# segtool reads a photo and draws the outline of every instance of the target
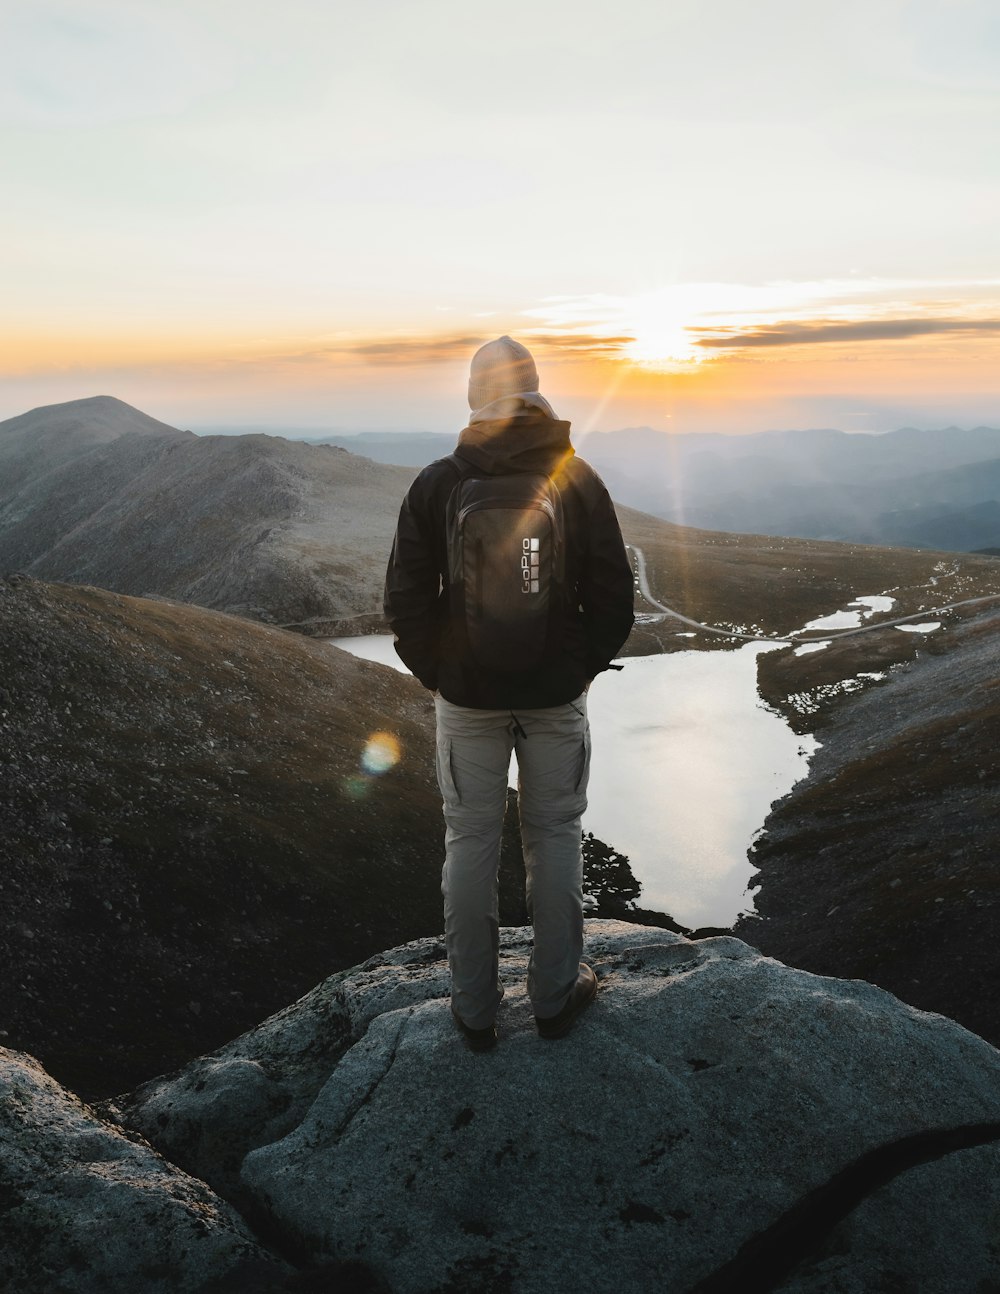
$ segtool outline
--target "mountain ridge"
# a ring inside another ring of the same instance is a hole
[[[135,596],[156,593],[270,621],[290,622],[325,613],[331,620],[380,608],[388,519],[396,513],[413,473],[406,469],[380,466],[332,447],[316,448],[274,437],[199,437],[151,422],[142,436],[121,431],[135,424],[131,407],[112,401],[118,420],[109,428],[103,399],[62,405],[54,422],[50,406],[18,425],[0,424],[0,566],[13,567],[37,577],[98,584]]]
[[[134,596],[159,595],[327,635],[380,627],[384,571],[399,508],[416,468],[380,464],[333,446],[316,446],[264,435],[202,437],[168,428],[108,396],[46,408],[0,426],[0,568],[19,570],[41,579],[94,584]],[[686,527],[619,506],[625,538],[642,546],[670,606],[705,623],[729,617],[774,633],[788,632],[824,610],[839,590],[830,572],[840,564],[853,564],[854,594],[870,568],[893,572],[892,582],[908,586],[924,581],[934,561],[903,552],[872,554],[815,542]],[[661,632],[649,650],[693,645]],[[761,581],[762,597],[746,577],[750,567]],[[146,428],[144,435],[127,432],[136,424]],[[652,641],[644,630],[635,643]],[[16,456],[19,473],[8,470]]]

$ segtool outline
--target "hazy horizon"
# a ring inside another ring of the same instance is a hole
[[[458,407],[450,420],[441,420],[436,425],[368,422],[362,419],[349,423],[324,420],[296,421],[279,417],[265,421],[249,421],[236,417],[221,421],[204,421],[198,417],[171,419],[161,407],[138,404],[106,391],[62,399],[46,398],[31,406],[0,409],[0,423],[37,409],[108,397],[120,400],[146,414],[177,428],[199,435],[276,435],[294,439],[320,439],[328,437],[421,435],[425,436],[456,435],[468,422],[469,410]],[[591,434],[613,434],[626,431],[646,430],[667,436],[688,435],[719,437],[765,434],[788,434],[836,431],[848,435],[884,436],[903,430],[938,432],[1000,426],[1000,409],[998,405],[992,417],[958,419],[947,414],[914,416],[915,411],[899,410],[881,426],[844,426],[831,422],[791,425],[765,425],[758,427],[697,426],[684,430],[677,426],[661,426],[640,422],[625,422],[600,426],[582,425],[571,418],[573,438]],[[565,416],[565,410],[557,410],[557,416]]]
[[[193,419],[172,423],[158,411],[135,405],[141,412],[182,430],[201,436],[261,434],[301,440],[315,440],[333,437],[455,436],[468,421],[467,415],[458,415],[451,425],[376,425],[341,424],[324,422],[294,423],[280,419],[264,422],[247,422],[239,419],[208,423]],[[766,434],[806,434],[835,431],[846,435],[885,436],[904,430],[935,432],[1000,427],[1000,415],[990,423],[990,419],[964,421],[922,418],[894,422],[884,427],[849,427],[826,424],[791,426],[773,426],[735,431],[723,427],[694,429],[685,433],[674,427],[656,427],[644,422],[592,428],[583,433],[574,425],[572,433],[576,439],[582,434],[612,435],[632,431],[647,431],[666,436],[688,435],[718,437]],[[32,407],[0,412],[0,423],[37,409],[77,402],[71,398],[65,401],[48,400]],[[111,393],[103,392],[96,396],[79,396],[79,400],[107,397]]]
[[[461,427],[376,426],[363,428],[342,426],[291,426],[278,423],[266,424],[229,423],[205,425],[193,423],[184,429],[199,435],[277,435],[294,439],[321,439],[325,437],[377,437],[457,435]],[[610,435],[633,431],[650,431],[663,436],[690,435],[708,437],[726,437],[732,435],[807,434],[832,431],[852,436],[888,436],[902,430],[918,430],[932,433],[972,429],[976,427],[992,427],[990,423],[936,423],[924,426],[914,423],[882,429],[848,428],[827,426],[771,427],[756,431],[731,432],[705,429],[683,433],[672,429],[639,424],[618,427],[596,428],[589,434]],[[995,424],[1000,430],[1000,417]]]
[[[510,1],[503,19],[452,0],[348,8],[297,1],[230,11],[189,0],[9,0],[0,19],[0,136],[4,141],[0,409],[13,413],[105,390],[169,423],[452,428],[464,424],[468,360],[481,341],[508,332],[536,353],[543,392],[580,433],[643,424],[684,433],[827,427],[880,432],[906,425],[980,424],[1000,421],[1000,149],[1000,10],[988,0],[943,0],[803,6],[790,0],[602,4],[601,0]]]

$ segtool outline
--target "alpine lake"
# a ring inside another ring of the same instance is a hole
[[[642,883],[641,907],[668,913],[685,927],[730,926],[741,912],[753,910],[747,849],[762,826],[772,802],[784,796],[807,771],[809,757],[819,745],[812,737],[796,735],[781,717],[765,707],[757,692],[756,656],[775,647],[770,643],[750,642],[734,650],[680,652],[623,659],[623,670],[600,674],[587,693],[593,750],[587,809],[582,827],[629,858],[634,876]],[[406,672],[393,647],[390,634],[332,639],[334,645],[362,657]],[[512,759],[511,784],[516,785],[516,763]]]

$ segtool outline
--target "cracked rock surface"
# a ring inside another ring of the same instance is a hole
[[[167,1162],[141,1139],[108,1122],[54,1081],[31,1056],[0,1048],[0,1219],[0,1288],[19,1294],[92,1294],[96,1291],[140,1291],[144,1294],[188,1294],[248,1267],[271,1272],[277,1282],[289,1269],[261,1249],[237,1212],[202,1183]]]
[[[944,1017],[921,1013],[867,983],[827,979],[784,967],[729,936],[692,941],[665,931],[591,920],[585,955],[600,976],[601,993],[564,1040],[539,1040],[523,990],[531,931],[502,930],[500,1044],[488,1055],[468,1052],[449,1017],[447,973],[439,941],[418,940],[332,977],[292,1006],[212,1055],[120,1099],[114,1110],[174,1159],[237,1199],[307,1263],[362,1258],[398,1294],[439,1291],[687,1290],[713,1273],[808,1194],[869,1150],[915,1133],[1000,1119],[1000,1053]],[[1000,1201],[1000,1148],[988,1144],[903,1171],[828,1232],[779,1288],[786,1291],[920,1289],[925,1294],[981,1290],[1000,1280],[1000,1260],[989,1242]]]

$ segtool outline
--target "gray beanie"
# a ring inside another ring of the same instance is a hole
[[[474,412],[502,397],[538,391],[539,381],[534,361],[529,351],[523,345],[505,335],[483,345],[472,358],[468,393],[469,405]]]

